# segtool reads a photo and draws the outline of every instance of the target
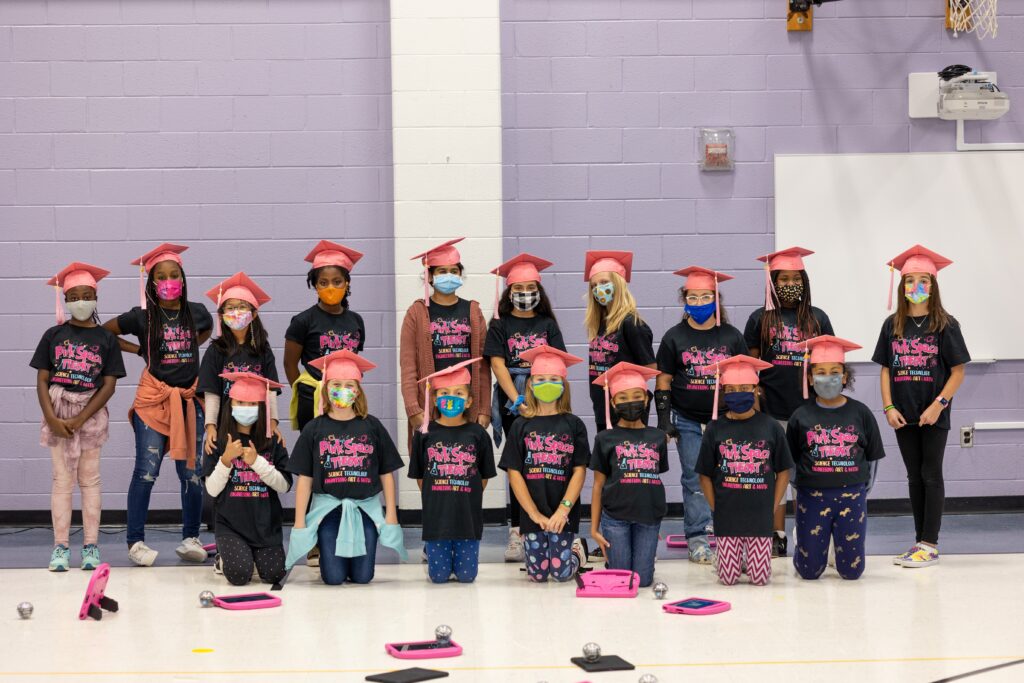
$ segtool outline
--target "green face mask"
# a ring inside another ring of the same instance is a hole
[[[532,390],[535,397],[540,401],[546,403],[556,402],[562,395],[564,391],[564,387],[562,382],[543,382],[532,385]]]

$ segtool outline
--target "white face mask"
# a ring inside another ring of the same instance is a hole
[[[95,300],[81,300],[67,303],[67,307],[73,318],[78,321],[82,322],[91,319],[96,309],[97,303]]]

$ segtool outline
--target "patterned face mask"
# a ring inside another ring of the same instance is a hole
[[[329,388],[329,398],[332,405],[338,408],[347,408],[353,405],[357,397],[357,393],[353,389],[346,387]]]
[[[612,302],[615,290],[614,283],[609,282],[596,285],[592,289],[592,294],[596,302],[602,306],[606,306]]]
[[[802,284],[797,284],[793,285],[776,285],[776,292],[781,303],[788,305],[795,304],[802,300],[804,292],[804,288]]]
[[[520,311],[529,311],[534,309],[540,302],[540,295],[539,291],[534,291],[530,292],[511,292],[510,299],[514,307]]]
[[[918,304],[923,303],[929,299],[930,293],[924,282],[918,282],[916,286],[917,287],[907,286],[905,292],[905,297],[912,303]]]
[[[449,418],[453,418],[458,416],[464,412],[466,404],[466,399],[460,396],[446,395],[444,396],[438,396],[436,400],[436,404],[440,413],[444,416]]]
[[[253,318],[252,310],[239,310],[225,311],[222,318],[226,326],[233,330],[241,330],[245,328],[252,322]]]

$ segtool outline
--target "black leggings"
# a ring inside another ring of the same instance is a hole
[[[515,528],[520,526],[521,510],[520,504],[509,484],[508,489],[509,500],[508,513],[508,517],[510,521],[510,526]],[[501,409],[501,416],[504,435],[504,447],[507,447],[508,441],[508,435],[512,425],[519,415],[509,415],[503,406]],[[504,398],[504,393],[500,395]]]
[[[236,535],[216,535],[217,550],[220,557],[225,578],[233,585],[240,586],[248,584],[252,578],[254,565],[262,582],[272,584],[277,583],[285,576],[285,552],[282,546],[254,548]]]
[[[297,393],[297,410],[296,417],[298,425],[300,431],[307,423],[313,419],[315,388],[301,383],[296,389]]]
[[[909,494],[915,525],[916,541],[937,545],[944,505],[943,457],[949,431],[930,425],[926,426],[908,425],[894,431],[907,471]]]

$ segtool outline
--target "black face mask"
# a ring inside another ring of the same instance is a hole
[[[621,419],[628,421],[633,421],[640,420],[644,415],[646,407],[646,401],[632,401],[620,403],[614,406],[616,412]]]

